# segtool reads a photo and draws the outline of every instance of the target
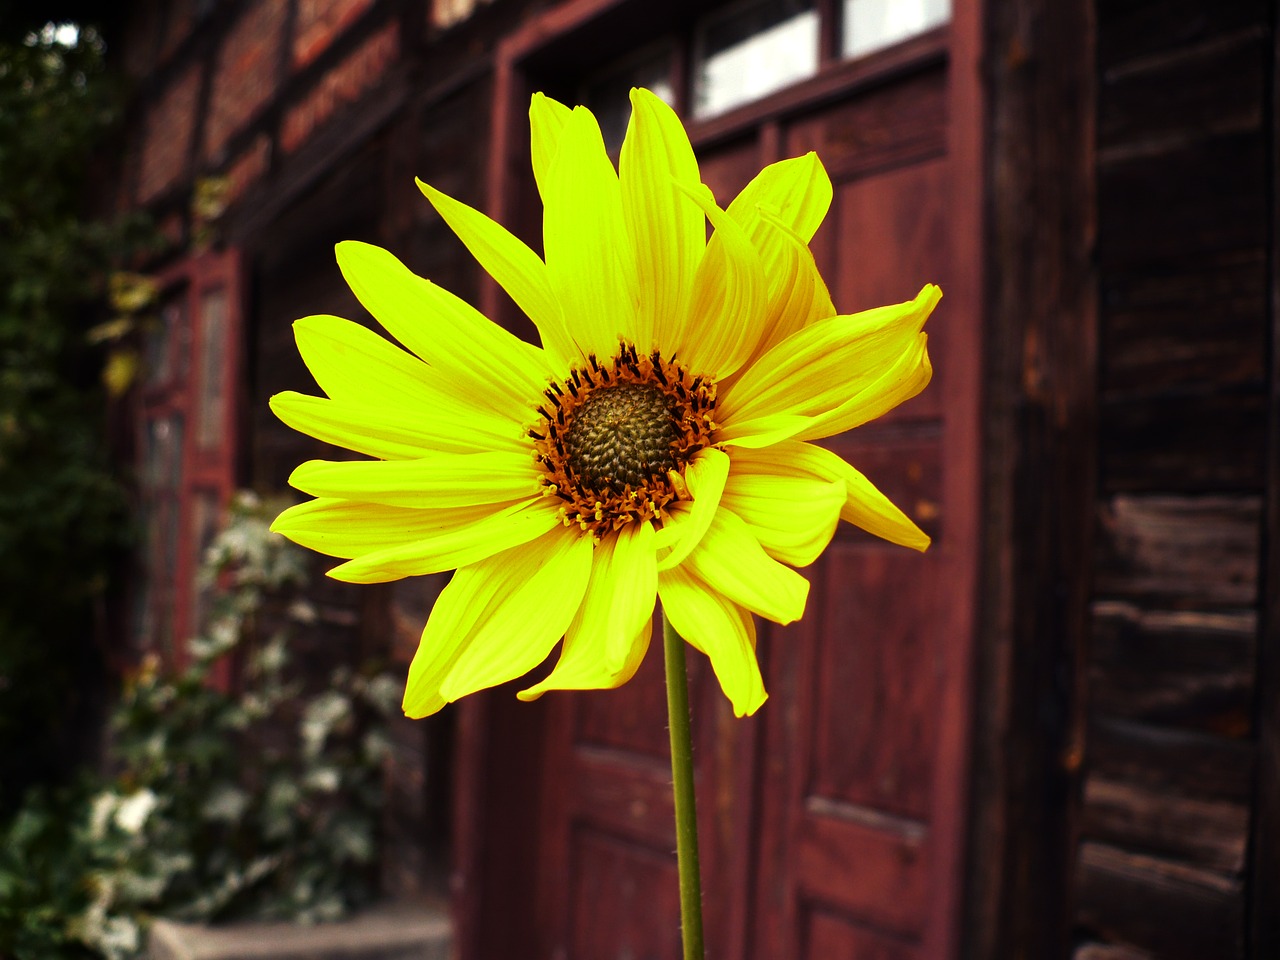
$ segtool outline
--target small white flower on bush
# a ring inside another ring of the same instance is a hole
[[[120,802],[115,812],[115,823],[122,830],[131,835],[138,834],[157,805],[158,797],[150,788],[144,788],[134,793]]]
[[[89,821],[89,830],[91,838],[95,841],[100,841],[105,837],[111,820],[117,809],[120,799],[114,791],[106,790],[97,794],[91,802]]]
[[[305,779],[305,785],[310,789],[322,793],[332,793],[337,791],[340,785],[340,776],[338,771],[332,767],[320,767],[309,772]]]

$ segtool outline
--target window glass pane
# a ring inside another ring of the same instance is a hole
[[[195,432],[198,445],[202,448],[210,448],[219,446],[225,434],[226,398],[226,385],[224,381],[227,317],[227,288],[219,286],[205,290],[200,299],[198,364],[199,369]]]
[[[757,0],[709,18],[697,29],[693,114],[699,118],[709,117],[756,99],[814,74],[818,66],[818,15],[812,0]]]
[[[173,575],[176,566],[178,543],[178,494],[182,479],[183,422],[179,415],[151,419],[146,425],[141,469],[142,519],[145,537],[142,584],[135,622],[137,647],[143,650],[155,650],[171,655],[175,649],[173,630],[175,583]]]
[[[192,553],[190,569],[192,578],[191,593],[193,600],[190,629],[194,635],[203,629],[211,594],[211,585],[201,584],[201,575],[205,554],[219,530],[221,515],[221,499],[216,491],[197,490],[191,502],[191,533],[190,546]]]
[[[142,470],[143,495],[149,499],[176,495],[181,482],[183,427],[182,418],[176,414],[148,420],[145,430]]]
[[[167,298],[163,304],[153,327],[149,330],[145,343],[145,368],[146,384],[153,387],[168,384],[179,371],[175,370],[175,351],[185,352],[186,345],[184,339],[187,321],[185,294],[180,292]]]
[[[861,56],[924,32],[948,21],[950,17],[950,0],[843,0],[842,54],[846,57]]]
[[[645,87],[669,104],[674,104],[674,90],[671,79],[672,47],[669,41],[656,46],[645,49],[589,79],[583,86],[580,102],[590,108],[599,121],[606,148],[615,161],[620,153],[631,111],[630,92],[632,87]]]

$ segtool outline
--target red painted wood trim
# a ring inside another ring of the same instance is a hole
[[[945,570],[940,579],[951,584],[958,602],[947,606],[944,622],[935,625],[941,636],[968,637],[968,643],[942,644],[947,661],[941,668],[950,679],[938,708],[941,714],[930,835],[950,840],[934,847],[933,877],[939,887],[930,894],[922,957],[958,957],[961,933],[961,898],[964,887],[967,805],[958,799],[968,795],[972,745],[972,659],[978,638],[976,602],[982,538],[981,503],[983,345],[985,341],[984,244],[985,101],[982,80],[984,3],[980,0],[953,2],[948,55],[948,170],[953,184],[949,209],[953,260],[951,281],[941,306],[954,326],[949,339],[947,393],[940,398],[947,417],[942,439],[944,517],[948,517],[948,533],[935,547]]]

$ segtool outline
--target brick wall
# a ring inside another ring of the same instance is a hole
[[[293,151],[312,135],[314,131],[344,106],[354,102],[379,82],[397,55],[399,47],[398,23],[392,21],[365,40],[356,50],[326,74],[302,100],[286,112],[281,129],[280,144],[285,153]]]
[[[283,28],[288,5],[274,0],[259,0],[247,8],[228,33],[218,52],[205,137],[204,158],[216,162],[220,161],[228,139],[266,103],[276,90]]]
[[[291,56],[292,67],[296,70],[309,64],[355,21],[371,4],[373,0],[298,0]]]
[[[186,175],[193,136],[200,75],[197,65],[193,65],[179,75],[176,81],[164,92],[147,113],[144,122],[137,191],[138,201],[145,203],[158,197]]]

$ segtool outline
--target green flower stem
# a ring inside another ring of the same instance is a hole
[[[686,662],[684,641],[664,613],[663,621],[666,685],[671,749],[679,882],[682,923],[683,960],[703,960],[704,954],[699,856]]]

